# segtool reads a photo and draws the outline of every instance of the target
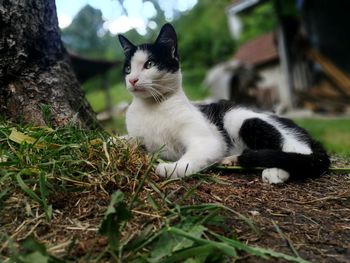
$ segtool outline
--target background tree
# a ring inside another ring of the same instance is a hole
[[[68,50],[88,58],[111,59],[117,55],[116,48],[116,40],[109,31],[104,29],[103,25],[105,22],[102,16],[102,12],[99,10],[94,8],[89,5],[84,6],[74,18],[71,24],[66,28],[62,30],[62,39]]]
[[[184,72],[185,81],[200,83],[204,78],[205,73],[208,69],[216,64],[229,58],[233,55],[235,48],[235,41],[231,38],[228,26],[227,17],[225,11],[231,1],[227,0],[218,0],[214,1],[208,0],[200,0],[186,15],[186,13],[179,17],[175,22],[175,26],[178,34],[180,55]]]
[[[239,44],[242,44],[258,36],[272,31],[276,28],[277,24],[277,18],[274,9],[272,0],[240,15],[242,25],[242,29],[243,29],[239,38]]]
[[[36,125],[44,125],[51,124],[55,126],[61,126],[71,122],[84,127],[93,127],[96,123],[93,111],[85,99],[67,58],[66,52],[61,42],[54,0],[9,0],[0,2],[0,51],[0,114],[13,121],[22,121]]]

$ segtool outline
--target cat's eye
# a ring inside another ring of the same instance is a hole
[[[125,68],[125,74],[130,74],[131,70],[131,66],[129,65],[128,64]]]
[[[152,60],[148,60],[148,62],[147,60],[144,66],[144,68],[148,69],[154,66],[155,64],[156,63]]]

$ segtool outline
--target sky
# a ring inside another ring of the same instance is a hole
[[[156,24],[152,19],[156,14],[156,10],[151,2],[144,0],[124,0],[124,7],[127,11],[128,15],[123,14],[122,8],[118,0],[56,0],[57,14],[60,28],[64,28],[68,26],[81,8],[88,4],[97,9],[101,9],[105,22],[104,26],[105,30],[109,30],[113,34],[124,33],[130,29],[134,28],[142,35],[146,34],[148,28],[155,28]],[[159,0],[160,7],[164,12],[166,18],[169,21],[173,20],[174,10],[184,11],[189,10],[196,4],[198,0]]]

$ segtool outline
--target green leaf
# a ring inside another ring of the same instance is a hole
[[[194,241],[185,237],[173,234],[168,232],[164,232],[160,237],[156,243],[151,253],[151,258],[149,258],[149,262],[157,262],[161,259],[172,254],[177,251],[194,246]],[[206,229],[203,225],[195,225],[185,230],[193,237],[200,238],[203,233]]]
[[[35,201],[39,203],[41,205],[43,205],[43,202],[39,196],[32,190],[26,185],[21,176],[21,174],[29,171],[27,169],[23,169],[23,170],[16,174],[16,179],[18,184],[22,190],[23,191],[28,195]]]
[[[19,258],[21,262],[26,263],[34,263],[32,262],[39,263],[48,263],[49,261],[49,257],[48,255],[44,255],[41,253],[37,251],[35,252],[33,252],[25,256],[22,256]]]
[[[297,262],[301,263],[305,263],[310,262],[299,257],[296,257],[290,256],[286,254],[278,252],[276,252],[270,249],[266,249],[258,247],[252,247],[245,244],[236,240],[230,239],[219,235],[213,232],[210,232],[211,234],[223,242],[224,242],[240,250],[246,251],[249,254],[264,258],[264,259],[268,259],[269,257],[268,256],[285,259],[285,260]]]
[[[15,262],[28,263],[62,263],[65,262],[47,253],[47,251],[45,245],[40,243],[33,238],[29,237],[22,242],[21,246],[23,250],[20,254],[15,256]]]
[[[148,193],[147,196],[147,200],[150,205],[151,205],[154,210],[159,210],[159,206],[155,200],[152,196],[152,195]]]
[[[45,210],[45,216],[47,221],[50,222],[52,217],[52,206],[47,204],[47,197],[49,194],[46,185],[46,180],[45,175],[42,171],[39,176],[39,186],[40,188],[41,198],[44,210]]]
[[[34,239],[32,237],[28,237],[22,244],[22,247],[27,251],[32,252],[36,251],[42,254],[46,254],[47,253],[45,245],[38,242]]]
[[[148,225],[136,236],[132,239],[126,244],[124,246],[124,250],[133,250],[133,252],[135,252],[142,248],[150,239],[153,233],[152,234],[153,225]]]
[[[126,205],[123,201],[124,195],[120,190],[112,194],[110,203],[108,207],[101,225],[99,231],[100,234],[107,236],[109,244],[112,249],[118,249],[120,242],[120,230],[121,224],[131,218],[131,214],[130,210],[128,210]]]
[[[228,245],[228,244],[221,242],[213,241],[197,237],[180,229],[173,227],[169,227],[167,231],[176,235],[182,236],[199,243],[200,244],[206,244],[214,246],[214,247],[227,255],[232,257],[236,257],[237,256],[236,249],[233,247]]]
[[[202,245],[182,250],[163,260],[159,261],[159,263],[170,263],[183,262],[194,263],[205,262],[205,259],[212,253],[216,250],[215,246],[213,246],[209,244],[204,244],[206,245]]]
[[[11,188],[8,188],[4,189],[4,190],[0,192],[0,203],[2,201],[2,197],[3,199],[9,191],[10,189]]]

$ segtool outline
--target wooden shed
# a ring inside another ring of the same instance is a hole
[[[234,0],[228,9],[228,15],[237,18],[237,14],[244,15],[248,11],[267,2],[272,2],[278,22],[278,25],[274,32],[256,38],[242,46],[235,54],[234,58],[251,64],[257,67],[267,82],[280,83],[278,88],[280,101],[286,108],[292,108],[300,105],[305,106],[305,101],[319,101],[319,106],[324,102],[332,104],[339,104],[344,109],[350,100],[350,54],[350,29],[347,14],[350,9],[350,1],[307,0]],[[295,16],[287,15],[286,8],[293,6]],[[325,80],[328,84],[324,85]]]

